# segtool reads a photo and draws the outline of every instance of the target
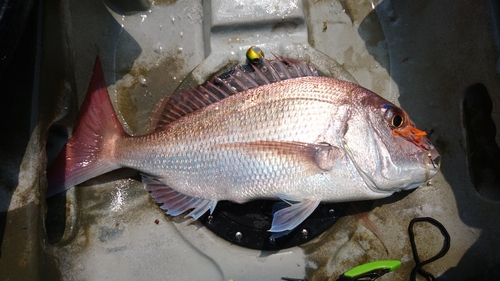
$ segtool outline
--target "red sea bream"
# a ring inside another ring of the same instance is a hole
[[[415,188],[427,181],[437,173],[439,168],[439,154],[428,140],[425,132],[418,129],[404,110],[357,84],[321,76],[308,63],[280,58],[238,67],[198,88],[182,91],[160,100],[152,114],[150,133],[140,136],[130,136],[123,129],[114,111],[108,95],[99,58],[96,63],[89,89],[72,136],[48,172],[49,187],[46,196],[53,195],[101,174],[123,167],[128,167],[140,171],[147,190],[168,214],[174,216],[184,213],[196,219],[209,210],[213,211],[218,201],[225,200],[241,203],[257,199],[281,199],[288,204],[275,213],[270,231],[276,233],[289,231],[306,219],[321,202],[342,202],[382,198],[401,190]]]

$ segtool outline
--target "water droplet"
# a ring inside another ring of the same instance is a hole
[[[181,30],[180,35],[181,39],[183,36],[183,32]]]
[[[160,42],[159,42],[155,45],[154,50],[154,52],[158,54],[161,54],[163,50],[163,47],[162,47]]]
[[[147,15],[143,14],[145,15],[141,15],[141,19],[142,17],[141,22],[145,22],[144,21],[147,17]]]
[[[147,87],[147,81],[145,77],[141,76],[140,75],[139,80],[140,82],[143,87]]]

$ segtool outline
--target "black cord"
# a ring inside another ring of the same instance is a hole
[[[416,265],[413,269],[410,276],[410,281],[415,281],[417,273],[423,277],[428,281],[436,281],[435,277],[430,273],[426,271],[421,267],[436,260],[442,257],[446,254],[450,247],[450,236],[443,225],[436,220],[432,218],[428,217],[423,217],[421,218],[416,218],[412,220],[409,225],[408,231],[410,239],[411,248],[412,248],[413,255]],[[437,227],[441,232],[444,238],[443,246],[439,253],[433,257],[427,260],[421,262],[419,257],[415,243],[415,237],[413,231],[413,225],[417,222],[427,222]]]

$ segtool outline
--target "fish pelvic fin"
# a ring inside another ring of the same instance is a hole
[[[114,152],[116,140],[122,137],[128,136],[121,126],[108,95],[101,63],[97,56],[86,97],[81,107],[77,123],[73,130],[72,136],[64,147],[47,172],[48,187],[46,196],[49,197],[64,191],[71,187],[87,180],[118,168],[120,167],[114,162]]]
[[[318,199],[303,199],[299,201],[289,197],[279,196],[285,202],[278,202],[273,208],[274,213],[272,223],[271,229],[267,230],[272,233],[271,238],[275,239],[285,235],[289,233],[306,219],[317,207],[321,201]]]
[[[146,190],[150,191],[152,197],[158,204],[162,204],[161,209],[167,211],[166,214],[173,216],[177,216],[189,210],[193,210],[185,216],[197,219],[203,215],[208,209],[212,214],[218,202],[207,199],[191,197],[178,192],[165,184],[158,179],[144,174],[142,174],[142,181],[146,186]]]

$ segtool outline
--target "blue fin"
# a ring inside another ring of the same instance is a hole
[[[155,178],[142,174],[142,182],[146,185],[146,189],[151,192],[151,195],[158,204],[163,204],[160,208],[163,210],[167,210],[166,214],[173,216],[179,215],[191,209],[194,209],[185,217],[192,217],[197,220],[201,216],[208,210],[212,213],[218,202],[206,199],[191,197],[178,192],[166,185],[156,178]]]
[[[280,196],[281,199],[285,201],[288,206],[284,206],[282,202],[278,202],[273,208],[274,214],[271,228],[268,232],[275,232],[270,238],[276,238],[287,234],[305,220],[316,208],[319,205],[320,201],[319,199],[304,199],[300,201],[289,198],[285,198],[284,196]]]

